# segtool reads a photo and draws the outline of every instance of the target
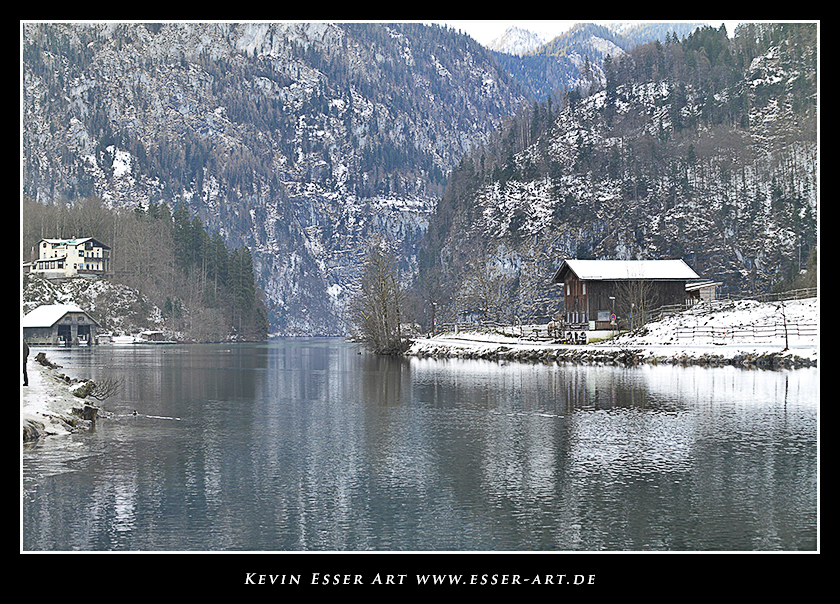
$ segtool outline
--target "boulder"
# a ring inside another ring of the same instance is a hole
[[[43,423],[33,420],[27,419],[22,422],[23,434],[23,442],[31,442],[39,439],[45,430],[45,426]]]
[[[74,408],[72,412],[83,420],[90,422],[95,422],[99,408],[92,405],[86,404],[79,408]]]
[[[70,390],[74,396],[81,398],[87,398],[97,385],[93,381],[89,380],[85,380],[78,383],[72,386]]]
[[[44,366],[54,369],[60,367],[60,366],[49,361],[46,356],[45,352],[39,352],[35,357],[35,361]]]

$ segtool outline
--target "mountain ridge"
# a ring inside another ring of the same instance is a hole
[[[247,245],[254,253],[254,267],[266,298],[274,335],[345,333],[342,306],[353,284],[366,239],[383,233],[401,253],[406,274],[416,270],[412,255],[445,182],[445,176],[461,155],[484,138],[525,99],[525,94],[475,41],[443,28],[413,24],[364,24],[270,23],[247,24],[108,24],[24,24],[23,48],[23,193],[49,203],[97,195],[111,205],[185,204],[210,230],[219,231],[230,246]]]
[[[634,47],[626,56],[603,63],[604,83],[574,90],[555,101],[536,102],[507,123],[489,146],[467,156],[452,175],[421,255],[422,272],[435,274],[454,315],[462,311],[456,296],[477,273],[461,268],[472,262],[505,293],[497,312],[511,316],[550,319],[562,302],[547,280],[563,257],[632,259],[684,258],[701,276],[723,282],[722,295],[764,292],[797,274],[816,251],[818,206],[817,73],[816,26],[805,24],[748,26],[730,43],[720,29],[703,28],[684,38]]]
[[[490,41],[486,46],[491,50],[501,53],[520,56],[532,52],[547,42],[548,38],[546,34],[531,31],[527,29],[516,26],[512,26],[508,28],[499,36]]]
[[[22,134],[23,194],[45,203],[72,203],[96,195],[110,205],[186,207],[231,247],[246,246],[253,252],[254,270],[264,292],[273,335],[342,335],[348,330],[342,309],[352,291],[363,252],[370,238],[383,235],[397,253],[405,280],[417,279],[443,249],[454,264],[476,255],[479,236],[492,243],[494,266],[517,282],[535,284],[560,254],[696,254],[709,241],[708,269],[725,272],[729,288],[766,288],[785,270],[793,270],[792,249],[813,250],[817,182],[815,37],[808,28],[747,26],[730,42],[715,28],[703,28],[686,36],[634,46],[604,61],[580,45],[599,29],[578,27],[565,47],[553,45],[554,55],[513,57],[485,49],[469,37],[441,27],[412,24],[324,24],[302,23],[216,24],[25,24],[23,28]],[[700,194],[708,196],[717,214],[695,212]],[[564,74],[556,57],[571,68]]]

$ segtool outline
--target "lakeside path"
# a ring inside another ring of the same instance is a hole
[[[778,303],[762,303],[748,300],[715,305],[713,309],[703,305],[646,325],[643,329],[604,341],[582,345],[563,344],[519,338],[485,330],[465,331],[415,339],[406,355],[420,357],[451,358],[476,358],[502,360],[623,364],[659,363],[727,365],[773,367],[816,367],[819,353],[818,318],[818,298],[785,302],[783,309]]]

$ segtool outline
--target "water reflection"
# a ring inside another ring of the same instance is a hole
[[[816,370],[765,372],[722,368],[648,367],[639,368],[573,367],[450,360],[380,358],[339,341],[311,339],[274,342],[258,346],[156,347],[58,352],[59,362],[75,375],[120,372],[126,383],[125,394],[105,406],[111,414],[93,433],[43,443],[24,452],[24,545],[25,549],[138,550],[687,550],[816,549],[816,426],[819,386]]]

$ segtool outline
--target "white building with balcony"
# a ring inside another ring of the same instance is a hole
[[[110,270],[110,247],[91,237],[71,239],[42,239],[38,244],[38,259],[28,264],[30,271],[40,274],[48,278],[67,278],[77,276],[102,276]]]

